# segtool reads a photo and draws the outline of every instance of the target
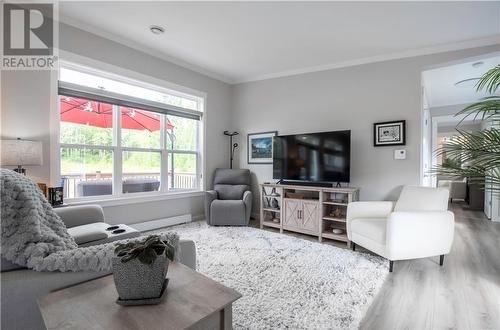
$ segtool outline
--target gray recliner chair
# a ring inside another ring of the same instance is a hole
[[[244,226],[248,225],[250,217],[252,204],[252,194],[250,190],[250,171],[246,169],[216,169],[214,176],[214,190],[206,191],[205,204],[205,214],[208,225],[231,225]]]

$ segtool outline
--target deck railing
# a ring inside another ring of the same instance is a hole
[[[86,174],[65,174],[61,175],[64,187],[64,198],[71,198],[78,197],[76,193],[78,182],[112,180],[112,173],[88,173]],[[168,172],[168,187],[178,189],[193,189],[197,188],[197,184],[196,175],[191,173],[181,173],[175,172],[173,178],[173,186],[172,183],[172,173]],[[160,173],[156,172],[141,172],[139,173],[123,173],[122,176],[123,180],[130,179],[152,179],[160,181]]]

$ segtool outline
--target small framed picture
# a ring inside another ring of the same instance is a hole
[[[272,164],[273,160],[273,137],[277,135],[277,131],[271,131],[273,132],[252,133],[248,134],[247,149],[247,160],[248,164]]]
[[[63,187],[52,187],[48,188],[48,200],[51,205],[54,206],[62,205],[63,203]]]
[[[406,120],[399,120],[401,121],[382,122],[374,124],[374,146],[385,146],[406,145]]]

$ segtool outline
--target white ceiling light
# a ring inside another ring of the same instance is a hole
[[[152,33],[157,35],[162,34],[166,31],[165,30],[163,27],[155,25],[151,25],[150,28],[150,30]]]
[[[467,79],[461,80],[455,83],[454,85],[461,88],[464,87],[471,88],[469,87],[474,87],[480,79],[481,78],[469,78]]]

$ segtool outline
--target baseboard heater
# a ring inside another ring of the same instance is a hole
[[[153,230],[171,226],[181,224],[188,223],[192,222],[192,218],[191,214],[186,214],[184,215],[180,215],[178,216],[153,220],[132,224],[128,225],[131,227],[141,232]]]

